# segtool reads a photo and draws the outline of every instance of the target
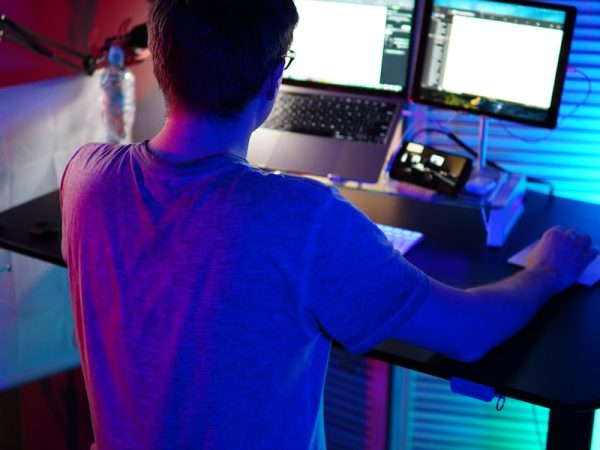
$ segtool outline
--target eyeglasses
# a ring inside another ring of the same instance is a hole
[[[284,56],[283,54],[284,63],[283,70],[284,70],[288,69],[291,64],[294,60],[296,56],[296,52],[292,50],[289,50]]]

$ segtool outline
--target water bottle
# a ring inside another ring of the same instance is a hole
[[[132,72],[124,66],[124,50],[119,45],[112,45],[109,50],[107,60],[107,66],[101,74],[101,97],[102,117],[107,133],[107,142],[114,143],[126,143],[132,141],[132,130],[135,112],[135,78]]]

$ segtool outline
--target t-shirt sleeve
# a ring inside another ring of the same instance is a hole
[[[72,167],[78,165],[76,161],[79,157],[81,153],[90,145],[81,147],[72,155],[65,168],[61,177],[60,184],[60,204],[62,219],[62,226],[61,253],[64,260],[67,261],[68,249],[69,220],[69,217],[73,216],[74,214],[72,210],[73,194],[77,194],[79,191],[78,186],[73,187],[73,182],[71,179],[76,176],[77,168]]]
[[[334,190],[333,197],[323,211],[312,241],[304,286],[308,308],[322,331],[354,353],[366,352],[393,335],[396,330],[413,315],[423,301],[429,284],[428,277],[405,259],[390,243],[378,227]]]

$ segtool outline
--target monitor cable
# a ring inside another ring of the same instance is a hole
[[[569,67],[567,70],[568,73],[576,73],[582,76],[586,82],[587,88],[582,100],[576,104],[569,113],[559,118],[559,124],[572,117],[579,109],[581,107],[587,103],[593,91],[592,81],[588,75],[584,71],[580,70],[575,67]],[[547,132],[544,136],[536,138],[531,138],[523,136],[520,136],[513,131],[503,122],[500,123],[504,131],[510,136],[525,142],[532,143],[538,143],[546,140],[554,133],[554,129]]]
[[[467,153],[477,159],[477,152],[454,133],[450,131],[439,128],[425,127],[427,128],[422,128],[413,133],[409,140],[414,141],[419,135],[427,133],[436,133],[444,135],[465,151]],[[526,181],[535,184],[541,184],[548,187],[548,194],[551,199],[554,198],[554,186],[551,181],[540,177],[530,176],[526,175]],[[499,171],[506,173],[511,173],[509,171],[497,163],[491,160],[487,160],[487,165]]]

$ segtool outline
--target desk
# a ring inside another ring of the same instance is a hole
[[[493,387],[496,393],[550,408],[547,450],[589,450],[595,409],[600,408],[600,300],[600,288],[574,286],[547,305],[526,329],[477,363],[466,364],[393,340],[387,341],[370,352],[368,356],[445,379],[454,376]],[[508,257],[538,237],[544,229],[556,224],[579,228],[591,234],[596,243],[600,243],[600,206],[558,198],[551,200],[542,194],[527,193],[525,213],[501,249],[486,248],[486,236],[479,209],[422,202],[418,200],[342,188],[342,193],[374,221],[424,231],[425,239],[406,257],[423,270],[441,281],[460,287],[466,287],[493,281],[517,271],[505,262]],[[57,191],[0,214],[0,246],[64,266],[60,253],[60,236],[35,237],[30,235],[29,228],[39,222],[61,224]]]
[[[0,247],[48,262],[62,266],[66,266],[61,254],[61,239],[60,235],[61,217],[59,202],[59,191],[55,191],[0,213]],[[36,236],[31,233],[33,226],[41,230],[46,227],[47,233]],[[52,229],[58,229],[59,233],[51,233]]]

